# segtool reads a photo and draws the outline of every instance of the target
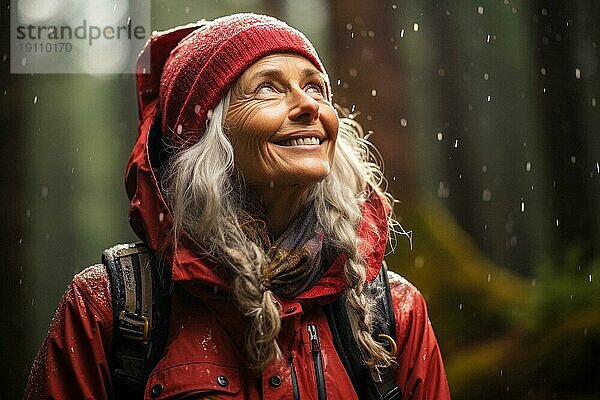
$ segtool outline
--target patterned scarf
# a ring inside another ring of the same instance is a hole
[[[278,239],[273,244],[267,230],[266,216],[263,209],[253,209],[248,212],[248,218],[242,223],[242,227],[249,238],[262,247],[267,256],[268,262],[261,268],[265,287],[284,298],[293,298],[314,286],[329,266],[334,257],[332,250],[325,242],[325,235],[321,226],[318,222],[316,212],[311,201],[302,207],[293,221]],[[253,202],[253,208],[257,204]]]

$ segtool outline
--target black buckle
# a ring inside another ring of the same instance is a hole
[[[140,341],[147,345],[149,341],[150,332],[149,319],[145,316],[125,311],[121,311],[119,318],[120,323],[119,327],[124,337],[136,341]]]

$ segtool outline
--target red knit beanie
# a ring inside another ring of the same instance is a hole
[[[253,62],[269,54],[281,52],[290,52],[299,54],[307,58],[322,74],[326,72],[313,46],[303,34],[283,22],[268,16],[252,14],[237,14],[216,19],[193,31],[181,40],[171,52],[163,67],[160,83],[159,96],[163,135],[177,147],[183,147],[196,143],[205,130],[208,114],[225,95],[236,80]],[[328,98],[331,92],[328,86]]]

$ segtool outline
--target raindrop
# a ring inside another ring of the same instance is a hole
[[[274,188],[274,182],[272,179],[269,183],[269,187],[272,188]]]
[[[555,220],[556,227],[560,226],[559,225],[559,220],[557,217]]]
[[[455,139],[454,146],[454,148],[458,148],[459,139]]]
[[[33,104],[37,104],[38,98],[37,94],[35,97],[34,95]]]
[[[207,119],[209,120],[211,119],[213,114],[213,110],[211,109],[210,108],[207,112]]]
[[[542,88],[542,92],[545,94],[547,91],[547,89],[546,88]]]
[[[575,155],[571,155],[570,160],[572,164],[575,164],[576,162],[576,157]]]
[[[542,8],[541,10],[541,14],[544,16],[547,16],[548,14],[548,12],[546,8]]]
[[[351,108],[351,113],[353,113],[356,109],[356,104],[353,104]]]
[[[483,79],[487,81],[488,79],[489,81],[489,75],[488,73],[484,73],[483,75]]]
[[[546,74],[546,68],[542,67],[540,70],[541,75],[545,76]]]
[[[474,108],[472,104],[468,104],[467,109],[470,111],[474,110],[472,109]]]
[[[592,280],[592,274],[589,274],[589,281],[591,284]]]
[[[351,38],[354,38],[354,34],[355,36],[354,32],[351,32]]]
[[[487,34],[486,41],[486,43],[490,43],[491,39],[491,35],[489,34]]]
[[[534,279],[536,278],[532,279],[531,284],[532,287],[535,287],[537,283],[536,279]]]
[[[585,335],[583,336],[587,336],[588,334],[588,328],[584,328],[583,334]]]
[[[338,79],[336,83],[338,87],[339,86],[341,85],[341,79]]]
[[[47,186],[43,186],[41,190],[41,197],[45,199],[46,197],[47,199],[48,193],[48,188]]]
[[[437,139],[438,141],[442,141],[443,139],[443,134],[442,132],[438,132],[437,135]]]
[[[351,31],[353,27],[352,24],[348,23],[347,25],[346,23],[346,29],[349,31]]]
[[[401,118],[400,123],[402,127],[406,127],[407,125],[407,119],[403,118]]]
[[[370,31],[372,30],[368,31],[368,35],[370,38],[374,38],[375,36],[375,35],[374,31]]]
[[[488,169],[487,165],[482,165],[481,169],[483,173],[485,173],[489,170]]]
[[[442,77],[445,76],[445,70],[443,68],[439,68],[438,71],[438,75]]]
[[[461,302],[459,305],[459,310],[462,310],[464,306],[463,305]]]
[[[418,23],[414,23],[413,26],[413,30],[416,32],[418,32],[419,28],[419,24]]]
[[[581,77],[581,69],[579,68],[575,68],[575,77],[576,79],[580,79]]]
[[[487,102],[490,102],[491,100],[491,95],[488,95],[487,98]]]
[[[182,124],[179,124],[177,127],[177,134],[181,134],[183,129]]]
[[[524,213],[525,211],[525,202],[526,201],[522,200],[521,199],[520,208],[521,213]]]
[[[31,209],[27,209],[26,212],[26,217],[29,218],[30,218],[31,214]]]
[[[488,274],[487,277],[487,281],[488,283],[491,282],[491,274]]]
[[[200,111],[201,109],[201,106],[199,105],[195,105],[194,110],[194,111],[197,115]]]
[[[373,89],[372,88],[371,95],[374,97],[378,96],[377,95],[377,90]]]
[[[185,7],[184,10],[184,12],[186,15],[190,13],[190,7]]]
[[[599,175],[600,173],[600,164],[598,161],[596,164],[596,170]]]
[[[415,267],[417,268],[421,268],[424,266],[425,260],[424,256],[420,255],[419,255],[415,257]]]
[[[594,96],[591,100],[591,106],[594,107],[596,106],[597,102],[596,98]],[[6,92],[5,93],[6,95]]]
[[[438,187],[437,192],[437,196],[440,198],[448,198],[449,196],[449,187],[442,181],[440,181]]]
[[[163,222],[164,218],[164,213],[162,212],[160,212],[158,216],[159,222]]]
[[[487,189],[484,189],[482,192],[482,201],[483,201],[487,202],[491,200],[492,195],[491,190]]]
[[[529,160],[526,164],[526,171],[529,172],[531,171],[532,165],[531,167],[531,163]]]
[[[503,376],[503,369],[500,369],[500,376]],[[507,2],[504,3],[507,4]]]
[[[404,29],[401,29],[400,36],[402,39],[404,37],[405,31]]]
[[[478,6],[478,9],[477,10],[478,14],[483,15],[484,13],[484,7],[482,6]]]
[[[513,7],[511,10],[513,14],[516,14],[518,12],[517,8]]]
[[[392,7],[392,9],[397,9],[397,5],[395,4],[393,4]]]

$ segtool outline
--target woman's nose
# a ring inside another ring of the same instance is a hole
[[[319,118],[319,102],[303,90],[301,89],[296,89],[293,94],[294,98],[291,109],[288,115],[288,118],[293,121],[302,122],[313,122]]]

